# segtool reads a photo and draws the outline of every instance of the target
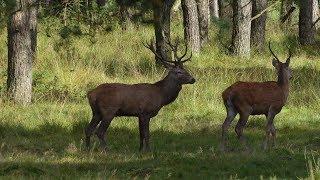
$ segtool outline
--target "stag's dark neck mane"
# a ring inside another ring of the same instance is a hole
[[[182,88],[182,85],[177,82],[169,73],[164,79],[154,84],[159,87],[162,95],[162,104],[165,105],[169,104],[174,101],[177,97],[179,93]]]

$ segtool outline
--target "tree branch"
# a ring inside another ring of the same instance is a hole
[[[252,21],[258,18],[268,11],[270,9],[277,4],[278,4],[279,1],[278,1],[274,3],[265,9],[263,10],[258,14],[251,18],[251,22]]]
[[[285,22],[290,16],[296,8],[293,6],[289,9],[289,10],[286,15],[285,15],[281,18],[281,22],[282,24],[285,23]]]
[[[320,17],[313,23],[311,28],[312,28],[320,21]]]

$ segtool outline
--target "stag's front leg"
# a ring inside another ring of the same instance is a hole
[[[150,150],[149,140],[150,138],[149,126],[150,118],[143,117],[139,117],[139,123],[140,139],[140,151],[145,152],[149,152]]]

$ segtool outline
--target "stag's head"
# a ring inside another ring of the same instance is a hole
[[[154,41],[152,40],[148,43],[144,44],[144,46],[153,52],[156,57],[161,63],[169,72],[168,71],[168,75],[172,78],[177,82],[182,85],[183,84],[192,84],[196,81],[194,77],[184,68],[183,64],[188,61],[190,61],[192,57],[192,52],[188,58],[185,58],[188,52],[188,46],[186,42],[185,45],[185,51],[180,57],[178,54],[178,49],[180,41],[177,39],[173,45],[171,42],[166,42],[170,48],[171,51],[173,55],[174,60],[170,60],[166,58],[168,56],[163,56],[163,54],[161,53],[157,53]]]
[[[282,63],[272,50],[271,48],[271,44],[269,41],[269,49],[273,57],[272,63],[275,68],[276,68],[278,76],[282,75],[287,79],[291,79],[292,77],[292,73],[290,67],[289,68],[290,61],[292,54],[291,50],[288,47],[288,57],[285,63]]]

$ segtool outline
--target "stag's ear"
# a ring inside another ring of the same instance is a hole
[[[272,60],[272,65],[276,68],[278,68],[279,65],[279,61],[275,59]]]

